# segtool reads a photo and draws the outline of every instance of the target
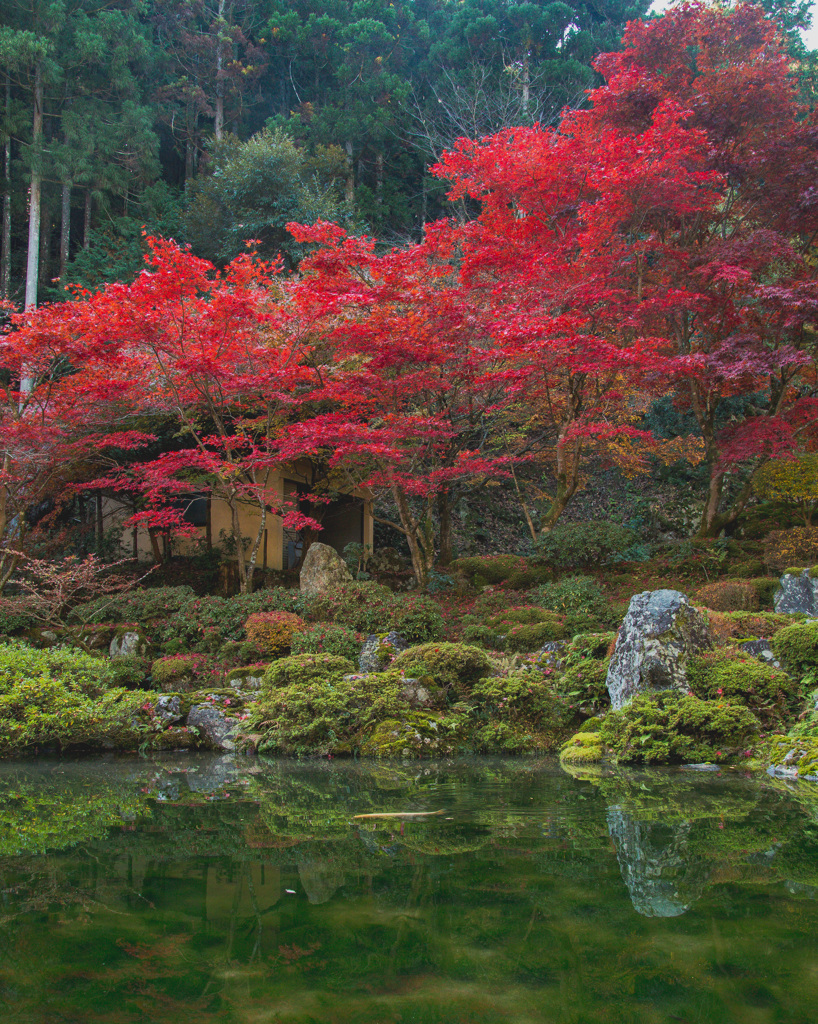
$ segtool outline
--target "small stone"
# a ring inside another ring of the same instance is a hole
[[[767,774],[775,778],[790,779],[798,779],[798,768],[787,768],[776,765],[772,765],[767,768]]]
[[[172,697],[164,695],[159,697],[156,701],[155,708],[155,713],[157,717],[161,719],[164,724],[169,725],[173,724],[181,720],[183,716],[180,701],[177,695]]]
[[[387,668],[396,655],[409,647],[405,639],[394,630],[386,634],[373,634],[366,637],[359,658],[359,670],[364,673],[380,672]]]
[[[300,575],[300,590],[304,596],[316,596],[334,593],[340,587],[353,581],[348,568],[335,548],[315,541],[308,549]]]
[[[405,678],[403,682],[401,690],[401,695],[412,707],[426,707],[434,703],[432,695],[428,689],[417,679]]]
[[[781,669],[781,664],[776,658],[770,643],[767,639],[752,640],[744,641],[738,644],[738,647],[755,657],[759,660],[768,664],[777,669]]]
[[[144,655],[147,649],[147,644],[138,632],[129,631],[113,638],[109,648],[109,655],[111,659],[128,657],[134,655]]]

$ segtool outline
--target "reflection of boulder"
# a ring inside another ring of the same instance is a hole
[[[186,779],[189,789],[193,792],[211,793],[222,790],[236,779],[240,772],[239,767],[232,758],[224,757],[212,760],[201,760],[190,766],[198,770],[187,770]]]
[[[688,849],[688,836],[691,825],[687,822],[660,823],[635,820],[624,807],[615,805],[608,808],[607,817],[609,831],[615,845],[621,872],[635,910],[642,915],[650,917],[673,917],[682,915],[700,896],[709,873],[708,862]]]
[[[329,901],[339,887],[343,885],[345,879],[343,871],[337,861],[320,858],[304,858],[299,860],[297,865],[300,880],[308,897],[309,903],[317,905]]]

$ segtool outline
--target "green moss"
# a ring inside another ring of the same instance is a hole
[[[802,567],[790,567],[783,570],[783,575],[794,575],[799,576],[803,574],[807,570]]]
[[[355,666],[346,658],[330,654],[299,654],[281,659],[269,665],[264,674],[263,689],[273,689],[296,686],[306,686],[318,681],[355,672]]]
[[[786,768],[796,768],[799,776],[818,775],[818,736],[804,736],[796,737],[777,734],[768,738],[759,750],[758,755],[763,764]]]
[[[581,725],[577,731],[578,733],[599,733],[601,729],[603,719],[596,717],[588,719]]]
[[[818,621],[798,622],[780,631],[772,638],[771,645],[776,655],[789,671],[795,674],[802,675],[818,667]]]
[[[505,607],[481,622],[467,624],[463,634],[465,640],[480,643],[490,649],[512,652],[533,652],[548,642],[564,639],[568,634],[563,616],[534,605]]]
[[[451,562],[451,570],[463,575],[476,588],[492,585],[504,584],[508,589],[528,589],[550,578],[551,573],[548,568],[530,562],[523,557],[512,555],[498,555],[461,558]]]
[[[599,733],[592,733],[579,731],[564,744],[560,751],[560,760],[564,762],[581,763],[593,763],[602,761],[604,750]]]
[[[420,711],[406,711],[398,717],[388,718],[378,723],[362,738],[360,752],[362,756],[389,758],[412,758],[447,755],[455,752],[463,742],[463,737],[458,734],[457,727],[459,723],[450,716]]]
[[[695,696],[668,693],[636,696],[622,709],[610,712],[604,720],[601,732],[602,741],[610,748],[615,759],[624,762],[660,763],[717,761],[752,743],[759,730],[759,720],[745,707],[723,701],[701,700]]]
[[[429,678],[448,693],[467,695],[477,682],[492,671],[492,663],[484,650],[471,645],[442,642],[425,644],[413,647],[399,653],[392,662],[391,669],[408,677],[419,678]]]
[[[796,679],[738,649],[727,648],[703,654],[690,659],[687,668],[688,684],[697,697],[708,700],[722,699],[743,705],[753,711],[767,728],[783,722],[793,714],[800,699],[800,684]]]
[[[608,653],[616,638],[616,632],[579,633],[563,652],[563,670],[556,682],[557,689],[573,704],[588,715],[611,705],[606,682],[610,659]]]
[[[576,724],[576,714],[566,698],[560,694],[536,672],[524,671],[501,677],[483,679],[474,686],[469,700],[475,728],[474,739],[475,749],[490,753],[505,752],[516,752],[539,749],[553,749]]]

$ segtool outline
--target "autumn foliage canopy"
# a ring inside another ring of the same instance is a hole
[[[297,528],[320,523],[269,490],[275,468],[304,458],[321,467],[324,493],[362,486],[391,493],[395,527],[405,534],[420,583],[446,548],[452,507],[464,491],[497,480],[540,482],[537,530],[552,527],[584,481],[591,461],[604,460],[636,473],[652,459],[704,461],[709,472],[700,535],[715,536],[741,513],[765,464],[815,448],[815,370],[818,123],[802,105],[775,27],[758,6],[716,7],[689,2],[652,21],[630,23],[620,52],[599,56],[595,66],[604,79],[582,110],[567,111],[557,127],[516,127],[480,140],[462,139],[433,169],[468,216],[427,225],[422,242],[389,250],[328,223],[289,226],[307,253],[294,277],[247,254],[220,270],[170,241],[154,240],[148,265],[136,281],[11,317],[1,359],[8,372],[2,414],[4,528],[55,479],[138,495],[134,521],[153,528],[184,529],[177,498],[195,485],[237,507],[247,502]],[[645,413],[657,398],[668,396],[696,427],[684,437],[660,437],[646,427]],[[176,423],[175,443],[158,447],[152,425],[164,418]],[[258,539],[241,566],[251,571]]]

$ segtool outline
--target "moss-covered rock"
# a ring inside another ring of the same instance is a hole
[[[442,642],[418,645],[398,654],[392,663],[391,670],[412,678],[429,679],[433,685],[442,688],[445,692],[462,696],[469,694],[476,683],[492,672],[492,662],[484,650],[471,645]]]
[[[818,668],[818,621],[804,621],[792,625],[776,633],[771,642],[775,654],[790,672],[801,676]]]
[[[744,705],[754,712],[767,728],[785,722],[794,714],[801,697],[800,682],[787,673],[777,669],[736,648],[725,648],[695,656],[688,664],[688,684],[696,696],[706,700],[723,699]]]
[[[790,775],[795,778],[804,778],[810,781],[818,781],[818,736],[789,736],[777,734],[768,738],[758,752],[757,759],[762,765],[774,769],[771,773],[786,776]]]
[[[556,692],[551,684],[535,671],[523,671],[506,676],[483,679],[473,687],[469,701],[473,719],[473,743],[476,750],[489,753],[510,753],[554,749],[576,724],[577,714],[566,697]]]
[[[362,756],[393,758],[413,758],[450,755],[460,749],[465,741],[464,736],[451,728],[451,716],[421,711],[406,711],[398,717],[386,719],[378,723],[361,739],[360,752]]]
[[[332,677],[354,673],[355,667],[352,662],[341,656],[329,654],[302,654],[287,657],[270,664],[264,674],[262,688],[266,690],[297,686],[307,686],[320,680],[326,680]]]
[[[653,694],[638,694],[619,711],[610,711],[603,721],[600,736],[616,760],[631,763],[669,763],[719,761],[734,755],[755,742],[760,726],[758,719],[744,706],[723,700],[713,701],[671,692],[662,692]]]
[[[599,732],[579,731],[564,744],[560,751],[560,761],[578,764],[595,763],[603,759],[604,749]]]

